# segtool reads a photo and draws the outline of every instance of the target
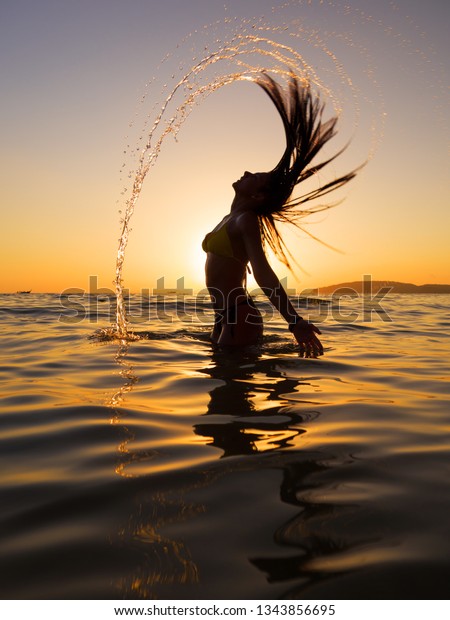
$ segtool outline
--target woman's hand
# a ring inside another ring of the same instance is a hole
[[[306,357],[317,357],[323,354],[323,347],[316,334],[321,334],[320,330],[313,324],[308,321],[302,319],[295,324],[295,326],[291,330],[300,347],[300,352]]]

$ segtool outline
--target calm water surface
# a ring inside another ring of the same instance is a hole
[[[354,323],[339,321],[329,304],[311,309],[328,315],[321,325],[326,352],[321,359],[301,359],[281,319],[268,320],[263,346],[240,353],[214,351],[207,338],[212,318],[207,302],[198,302],[195,322],[188,322],[192,309],[187,302],[185,316],[176,315],[174,299],[166,304],[162,321],[155,318],[133,325],[142,338],[128,344],[91,338],[98,328],[109,326],[109,303],[91,299],[90,315],[80,322],[68,320],[78,312],[61,307],[58,295],[0,295],[1,333],[1,482],[0,551],[2,599],[273,599],[448,598],[450,578],[450,339],[449,296],[391,296],[382,304],[392,322],[362,315],[360,299],[348,302],[343,314],[359,313]],[[131,297],[131,308],[142,313],[142,300]],[[156,307],[153,299],[144,309]]]

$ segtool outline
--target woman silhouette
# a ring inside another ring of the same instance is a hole
[[[283,241],[276,227],[276,221],[292,223],[299,228],[298,219],[307,214],[327,207],[318,207],[300,210],[296,207],[341,187],[356,175],[356,170],[323,185],[298,198],[290,199],[295,186],[320,170],[339,155],[341,151],[325,161],[311,166],[312,161],[327,142],[335,135],[336,116],[323,123],[322,118],[323,107],[318,96],[313,94],[309,83],[300,81],[291,73],[285,90],[264,72],[256,81],[272,100],[282,120],[286,138],[286,148],[280,161],[271,172],[246,173],[233,184],[235,195],[229,214],[205,237],[202,246],[207,254],[205,270],[206,282],[215,312],[215,321],[211,340],[218,345],[247,345],[257,343],[263,332],[262,317],[246,290],[246,272],[250,263],[257,283],[287,322],[290,330],[300,346],[300,350],[309,357],[323,354],[323,347],[317,335],[321,333],[317,327],[298,315],[267,259],[264,249],[268,245],[283,263],[290,269]]]

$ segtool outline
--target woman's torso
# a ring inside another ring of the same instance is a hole
[[[203,247],[207,253],[205,268],[206,284],[210,292],[223,295],[227,298],[242,295],[245,288],[248,258],[245,247],[244,241],[240,232],[236,217],[227,216],[214,230],[205,237]]]

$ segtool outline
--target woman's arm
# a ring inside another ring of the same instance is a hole
[[[287,294],[269,263],[262,246],[258,216],[251,212],[245,212],[239,218],[237,222],[244,241],[247,254],[252,267],[255,280],[274,306],[288,323],[291,331],[299,344],[307,349],[313,354],[323,354],[323,348],[316,334],[322,333],[316,326],[299,316],[289,299]]]

